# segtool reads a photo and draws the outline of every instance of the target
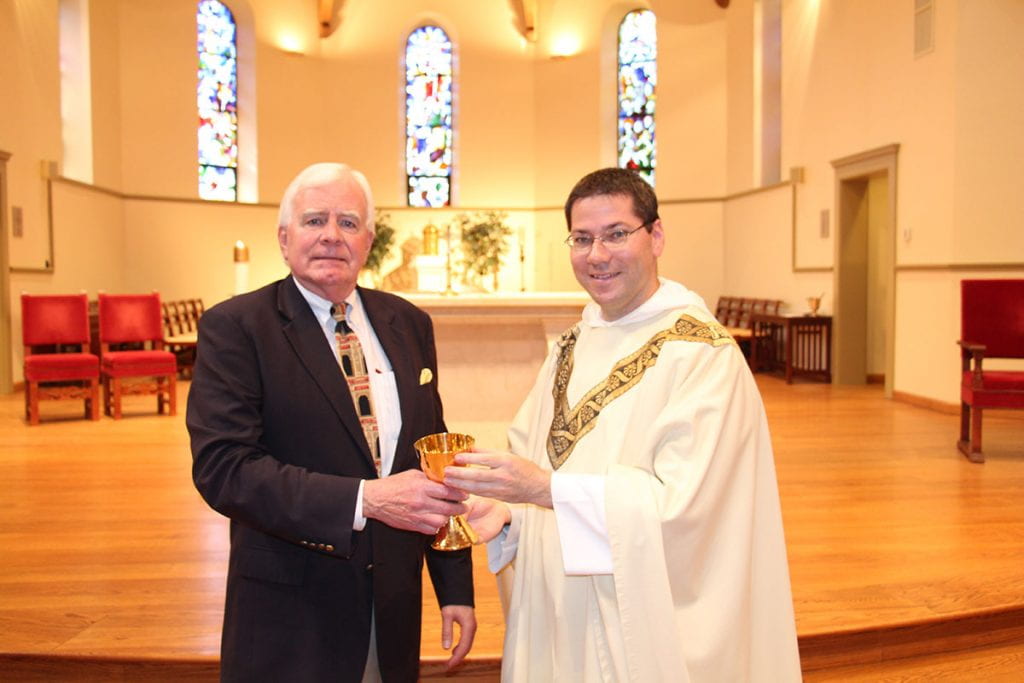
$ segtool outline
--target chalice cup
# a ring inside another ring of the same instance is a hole
[[[809,315],[816,316],[821,302],[821,297],[808,297],[807,301],[810,311]]]
[[[465,434],[444,432],[432,434],[423,437],[414,442],[414,447],[419,455],[421,468],[430,480],[443,483],[445,466],[454,465],[454,456],[470,449],[474,443],[474,437]],[[463,515],[450,516],[447,523],[439,529],[431,546],[435,549],[445,551],[461,550],[479,542],[479,538]]]

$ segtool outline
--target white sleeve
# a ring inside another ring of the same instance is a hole
[[[509,564],[515,557],[518,546],[518,540],[524,514],[523,505],[510,504],[511,520],[496,537],[487,543],[488,565],[491,572],[496,574]]]
[[[562,551],[564,571],[568,575],[593,575],[614,573],[605,508],[606,477],[601,475],[556,473],[551,476],[551,494]]]

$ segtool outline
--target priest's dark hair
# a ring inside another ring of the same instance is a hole
[[[574,204],[581,199],[605,195],[625,195],[632,199],[634,213],[641,219],[648,232],[652,230],[652,223],[659,219],[657,198],[651,185],[634,170],[616,168],[605,168],[589,173],[577,182],[570,193],[564,207],[567,229],[571,231],[571,211]]]

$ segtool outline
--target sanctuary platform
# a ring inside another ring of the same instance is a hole
[[[806,681],[1022,680],[1024,667],[1024,422],[1018,413],[986,414],[986,464],[971,464],[956,451],[958,417],[884,399],[878,386],[786,385],[782,379],[758,375],[773,433],[803,665]],[[192,486],[184,409],[175,417],[156,416],[150,398],[127,397],[124,420],[82,421],[79,403],[47,402],[40,427],[24,424],[21,394],[0,397],[0,681],[215,681],[228,546],[227,523],[205,505]],[[482,550],[475,554],[479,632],[468,664],[452,677],[465,681],[498,681],[503,630],[501,608]],[[422,678],[444,678],[437,606],[429,589],[425,595]],[[506,418],[467,418],[449,407],[449,428],[475,434],[483,444],[501,445]],[[457,405],[453,393],[484,401],[441,369],[444,398]],[[443,353],[460,326],[439,322]],[[179,400],[184,404],[189,382],[181,382]]]

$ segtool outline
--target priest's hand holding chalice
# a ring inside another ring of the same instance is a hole
[[[457,454],[452,465],[444,469],[444,483],[471,495],[464,503],[468,509],[466,518],[482,542],[486,542],[497,536],[511,519],[511,510],[508,503],[524,503],[552,509],[551,488],[551,471],[515,454],[500,451],[473,448]]]

